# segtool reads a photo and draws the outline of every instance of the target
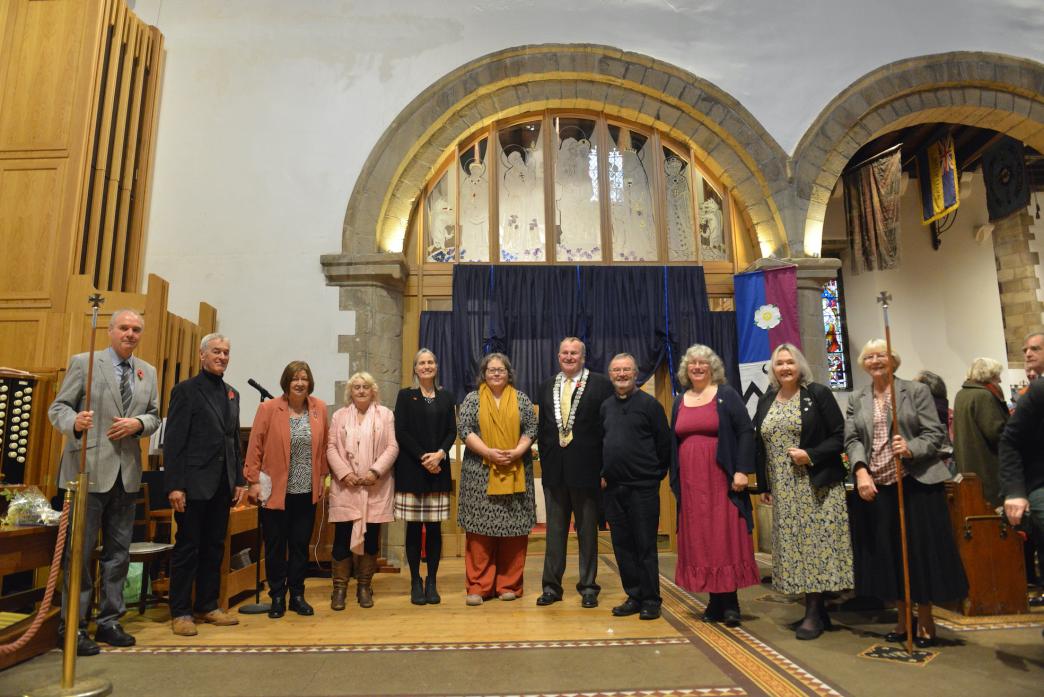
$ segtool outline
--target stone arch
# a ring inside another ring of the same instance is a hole
[[[422,92],[392,121],[367,158],[349,200],[343,228],[342,254],[324,257],[328,277],[345,255],[366,257],[398,251],[414,201],[448,147],[465,134],[497,118],[541,108],[582,108],[602,111],[656,127],[693,146],[703,163],[735,193],[745,220],[755,232],[762,253],[786,254],[789,250],[776,196],[788,187],[785,152],[748,111],[726,92],[686,71],[649,57],[605,46],[548,44],[513,48],[481,57],[449,73]]]
[[[791,247],[817,256],[828,199],[846,164],[862,145],[890,131],[921,123],[948,122],[992,129],[1020,140],[1044,153],[1044,65],[1034,61],[995,53],[975,52],[953,52],[906,59],[881,67],[859,78],[830,102],[802,138],[793,154],[794,196],[784,216]]]

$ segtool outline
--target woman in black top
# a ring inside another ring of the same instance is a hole
[[[440,522],[448,518],[452,483],[448,453],[456,438],[456,428],[453,395],[437,386],[437,361],[431,350],[422,348],[415,356],[413,366],[415,387],[400,389],[395,406],[395,431],[400,450],[395,465],[395,485],[394,512],[396,519],[406,521],[405,551],[411,574],[411,602],[418,605],[439,603],[441,599],[437,591],[436,576],[441,554],[442,540]],[[427,578],[423,584],[420,573],[422,526],[426,535]]]

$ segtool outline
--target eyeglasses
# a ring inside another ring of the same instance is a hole
[[[633,368],[627,367],[622,368],[618,368],[610,369],[610,374],[628,374],[636,372]]]
[[[503,368],[487,368],[485,372],[488,375],[507,374],[507,370]]]

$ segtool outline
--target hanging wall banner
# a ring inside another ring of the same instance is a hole
[[[734,280],[740,383],[739,390],[747,406],[749,413],[753,416],[759,398],[767,389],[769,382],[769,362],[772,350],[781,343],[789,343],[801,348],[798,319],[797,300],[796,267],[789,266],[734,275]]]
[[[926,225],[946,215],[957,208],[959,204],[958,182],[956,156],[952,137],[948,136],[932,143],[919,152],[917,156],[919,185],[921,194],[923,211],[922,222]]]

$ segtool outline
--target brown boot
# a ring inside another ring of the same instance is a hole
[[[350,554],[344,560],[331,560],[332,582],[333,587],[331,597],[331,609],[337,611],[344,610],[346,605],[346,597],[348,581],[352,572],[352,555]]]
[[[376,570],[376,555],[364,554],[359,557],[357,573],[357,599],[360,606],[364,608],[368,608],[373,607],[372,579]]]

